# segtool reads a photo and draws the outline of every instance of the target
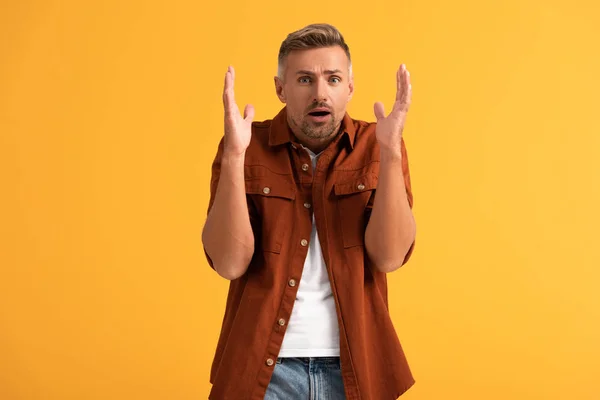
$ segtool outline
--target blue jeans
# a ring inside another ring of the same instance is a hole
[[[278,358],[275,367],[271,380],[265,395],[264,400],[345,400],[344,386],[341,374],[340,361],[339,357],[302,357],[300,358]]]

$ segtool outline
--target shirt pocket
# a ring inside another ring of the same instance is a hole
[[[377,175],[373,173],[369,173],[355,178],[340,180],[334,184],[334,190],[337,200],[337,206],[341,227],[344,247],[348,248],[356,246],[364,246],[364,236],[367,222],[367,211],[372,207],[372,203],[377,185]]]
[[[293,214],[293,202],[296,196],[296,190],[291,176],[283,176],[272,173],[267,173],[257,177],[246,177],[245,184],[246,193],[251,199],[255,207],[255,211],[256,215],[249,215],[253,224],[261,232],[257,232],[257,237],[260,241],[259,247],[264,251],[274,253],[280,253],[286,234],[290,233]]]

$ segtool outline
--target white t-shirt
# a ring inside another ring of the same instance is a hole
[[[308,251],[291,316],[289,320],[282,345],[278,357],[332,357],[340,355],[339,342],[339,329],[336,310],[335,300],[333,296],[326,266],[318,237],[315,220],[313,215],[311,236]],[[319,156],[315,154],[310,150],[305,148],[311,158],[314,170]]]

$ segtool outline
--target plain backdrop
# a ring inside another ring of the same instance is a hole
[[[259,120],[272,118],[282,107],[273,91],[279,45],[288,33],[314,22],[329,22],[341,30],[352,51],[356,90],[348,112],[355,118],[374,121],[373,102],[382,100],[389,112],[395,95],[395,70],[404,62],[411,73],[414,94],[405,132],[415,203],[417,243],[411,262],[389,276],[391,315],[418,383],[403,397],[407,400],[590,400],[600,398],[597,374],[600,369],[600,253],[598,242],[600,191],[600,124],[598,120],[600,7],[593,1],[509,0],[291,2],[271,1],[2,1],[0,7],[0,398],[4,400],[207,399],[209,371],[223,315],[228,284],[205,263],[200,237],[209,196],[210,166],[223,131],[222,88],[226,68],[231,64],[237,71],[236,94],[240,107],[252,102]]]

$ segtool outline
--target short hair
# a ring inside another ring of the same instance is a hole
[[[340,46],[345,52],[348,58],[349,64],[349,74],[352,73],[351,57],[349,48],[339,30],[330,24],[320,23],[318,24],[312,24],[289,34],[281,44],[278,57],[278,76],[283,79],[283,68],[285,60],[291,51],[296,50],[302,50],[325,47]]]

